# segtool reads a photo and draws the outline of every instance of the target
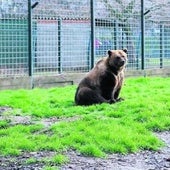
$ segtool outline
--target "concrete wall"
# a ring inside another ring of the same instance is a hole
[[[83,77],[84,77],[86,73],[71,73],[69,74],[64,74],[52,76],[46,76],[42,75],[42,76],[26,77],[15,77],[1,78],[0,81],[0,90],[7,89],[17,89],[22,88],[26,89],[37,88],[45,88],[61,86],[76,84],[78,84]],[[169,77],[170,75],[170,68],[166,68],[162,69],[157,69],[139,70],[127,70],[125,76],[126,74],[126,77],[148,76],[156,76]]]

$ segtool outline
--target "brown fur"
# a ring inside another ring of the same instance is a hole
[[[114,103],[121,100],[118,97],[123,84],[124,76],[124,71],[127,60],[127,50],[125,49],[123,50],[109,50],[108,52],[108,56],[98,61],[94,68],[85,76],[79,84],[75,95],[75,103],[78,105],[88,105],[102,103],[104,102],[109,103]]]

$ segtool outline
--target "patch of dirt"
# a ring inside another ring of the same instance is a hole
[[[27,116],[13,115],[12,115],[8,113],[12,112],[12,108],[8,107],[0,107],[0,120],[6,120],[11,124],[9,125],[23,124],[27,125],[32,124],[32,121],[31,116]],[[7,114],[4,114],[5,113]]]
[[[0,110],[0,115],[5,112],[11,110],[13,110],[9,107],[5,106],[2,107],[1,105]]]
[[[46,118],[40,119],[42,120],[38,123],[41,123],[47,128],[51,126],[53,124],[57,122],[66,121],[68,122],[75,121],[81,118],[80,116],[73,116],[75,117],[61,118],[52,117],[50,118]]]
[[[45,151],[41,152],[36,152],[24,153],[21,155],[16,157],[8,156],[2,157],[4,156],[0,156],[0,170],[41,170],[45,166],[44,159],[47,159],[55,155],[55,152]],[[32,162],[28,161],[31,159],[29,158],[34,158],[34,161]],[[52,167],[52,164],[51,165]]]
[[[69,117],[67,118],[62,118],[52,117],[48,118],[34,119],[30,116],[21,116],[21,114],[19,113],[16,115],[12,115],[7,112],[12,112],[12,108],[8,107],[0,107],[0,120],[7,120],[10,124],[11,125],[22,124],[26,125],[39,123],[44,125],[45,128],[47,128],[51,126],[53,124],[57,122],[65,121],[69,122],[77,120],[81,118],[80,116]],[[3,114],[6,112],[8,114]],[[19,110],[18,112],[20,112]]]
[[[66,164],[60,167],[61,170],[170,170],[170,131],[165,131],[167,132],[156,133],[157,136],[165,143],[165,147],[162,148],[158,151],[143,151],[133,154],[124,155],[118,154],[113,154],[109,155],[106,159],[100,158],[86,157],[72,150],[68,151],[64,153],[68,157],[70,161]],[[41,152],[36,152],[24,153],[19,156],[13,157],[15,156],[0,156],[0,170],[41,170],[46,165],[42,160],[45,158],[53,157],[52,156],[57,153],[48,151],[39,151]],[[56,118],[42,119],[41,121],[37,120],[32,120],[32,118],[28,116],[6,116],[2,113],[8,111],[12,108],[6,107],[0,107],[0,121],[5,119],[10,121],[12,125],[17,124],[29,124],[34,123],[38,121],[48,127],[54,123],[62,120]],[[72,118],[61,119],[67,121],[73,121],[80,118],[78,117]],[[33,158],[37,161],[30,163],[28,163],[29,158]],[[52,166],[57,166],[55,165],[49,164]]]

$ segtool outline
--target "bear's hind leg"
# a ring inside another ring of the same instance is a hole
[[[106,102],[104,103],[109,103],[111,102],[105,99],[99,94],[94,90],[91,89],[87,87],[82,87],[84,88],[80,88],[77,93],[75,99],[77,105],[89,105],[102,103]]]

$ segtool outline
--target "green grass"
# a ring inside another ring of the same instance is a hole
[[[170,78],[158,78],[160,77],[144,78],[127,78],[121,93],[121,97],[125,98],[125,101],[110,105],[108,104],[94,105],[86,107],[82,106],[75,106],[74,101],[74,97],[76,86],[72,86],[44,89],[22,90],[8,90],[0,91],[0,106],[9,106],[14,109],[4,116],[4,120],[0,120],[0,155],[19,155],[24,151],[26,152],[47,150],[52,151],[57,153],[61,153],[50,159],[50,160],[55,166],[67,162],[67,158],[62,155],[63,150],[73,149],[87,156],[104,157],[109,153],[122,153],[124,154],[146,149],[151,150],[156,150],[164,144],[154,135],[153,131],[161,131],[170,130]],[[56,117],[61,118],[61,121],[55,123],[48,127],[39,122],[34,124],[26,125],[22,124],[12,125],[10,121],[5,118],[9,115],[29,115],[34,119],[36,118],[40,119]],[[34,163],[35,159],[32,158],[27,162]],[[46,162],[47,170],[50,166]]]
[[[25,163],[28,164],[33,164],[38,162],[35,158],[31,157],[32,158],[28,158]]]
[[[52,157],[50,158],[45,158],[43,161],[48,165],[52,165],[53,164],[57,165],[61,165],[68,162],[68,158],[64,155],[60,154],[57,154]]]
[[[56,154],[56,155],[50,157],[38,158],[31,157],[26,160],[25,163],[26,165],[37,164],[35,163],[40,163],[46,165],[42,168],[44,169],[48,170],[47,169],[51,170],[56,169],[54,170],[58,169],[57,166],[61,165],[68,162],[68,158],[64,155],[60,154]]]
[[[0,153],[6,155],[19,155],[23,150],[26,151],[34,151],[37,147],[35,141],[31,140],[32,136],[32,134],[41,129],[42,127],[42,125],[18,125],[14,126],[11,126],[7,128],[0,128]]]
[[[60,170],[58,168],[53,166],[54,167],[49,166],[45,166],[44,168],[43,166],[43,170]]]
[[[6,128],[8,125],[8,121],[6,120],[0,120],[0,128]]]

